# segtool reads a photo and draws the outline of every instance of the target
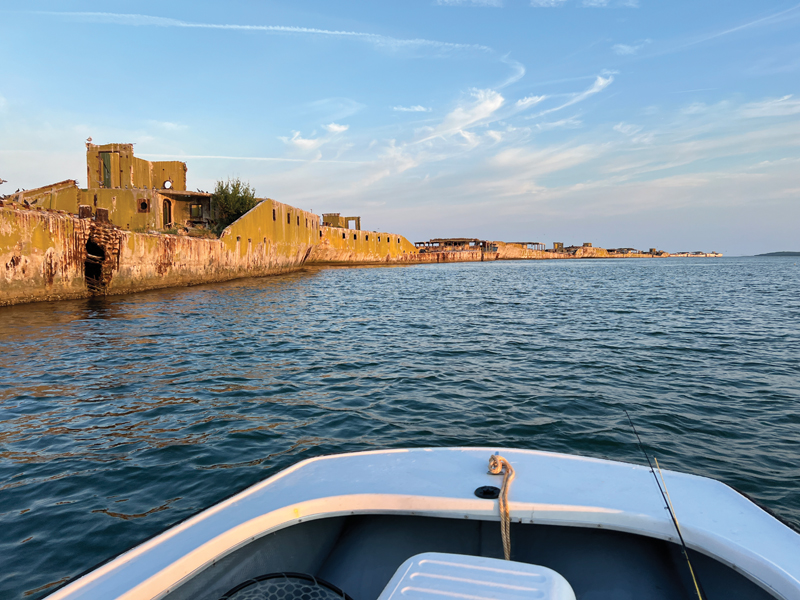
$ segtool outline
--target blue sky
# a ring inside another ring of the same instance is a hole
[[[702,249],[737,254],[800,248],[800,3],[778,1],[699,0],[406,0],[395,2],[145,2],[27,2],[23,11],[0,5],[0,174],[3,193],[74,177],[85,186],[84,142],[90,135],[95,143],[132,142],[141,158],[186,160],[190,188],[211,189],[216,179],[238,176],[252,183],[260,194],[310,210],[362,215],[364,228],[399,232],[415,241],[434,236],[471,236],[493,239],[662,248],[673,251]]]

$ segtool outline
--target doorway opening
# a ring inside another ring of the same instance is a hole
[[[89,239],[86,244],[86,258],[84,266],[84,272],[86,284],[90,292],[95,293],[103,293],[105,286],[103,279],[103,266],[106,256],[105,249],[94,241]]]
[[[163,229],[168,229],[172,222],[171,209],[171,202],[168,200],[163,200]]]

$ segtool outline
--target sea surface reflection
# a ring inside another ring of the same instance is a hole
[[[727,258],[479,263],[387,268],[312,269],[290,275],[92,300],[0,308],[0,542],[2,598],[39,598],[58,584],[226,496],[304,458],[329,453],[387,447],[469,445],[516,446],[642,462],[622,409],[628,408],[648,446],[666,467],[715,477],[747,493],[796,525],[800,525],[800,273],[795,259]]]

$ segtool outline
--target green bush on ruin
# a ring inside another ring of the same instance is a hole
[[[214,231],[218,234],[226,227],[257,205],[258,201],[255,196],[255,189],[250,187],[248,183],[242,181],[238,178],[230,178],[226,181],[217,181],[215,189],[211,197],[211,211],[215,221]]]

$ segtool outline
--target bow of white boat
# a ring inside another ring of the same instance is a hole
[[[348,515],[408,515],[487,521],[499,520],[498,501],[475,497],[476,487],[498,486],[501,479],[486,472],[490,455],[498,450],[513,466],[517,474],[509,493],[512,522],[585,528],[600,528],[677,542],[676,530],[648,467],[599,459],[536,451],[492,448],[439,448],[435,449],[387,450],[320,457],[303,461],[186,520],[77,579],[50,595],[51,600],[98,598],[136,600],[160,598],[232,552],[268,534],[304,521]],[[781,599],[800,599],[800,535],[729,487],[711,479],[665,470],[663,474],[688,547],[731,567]]]

